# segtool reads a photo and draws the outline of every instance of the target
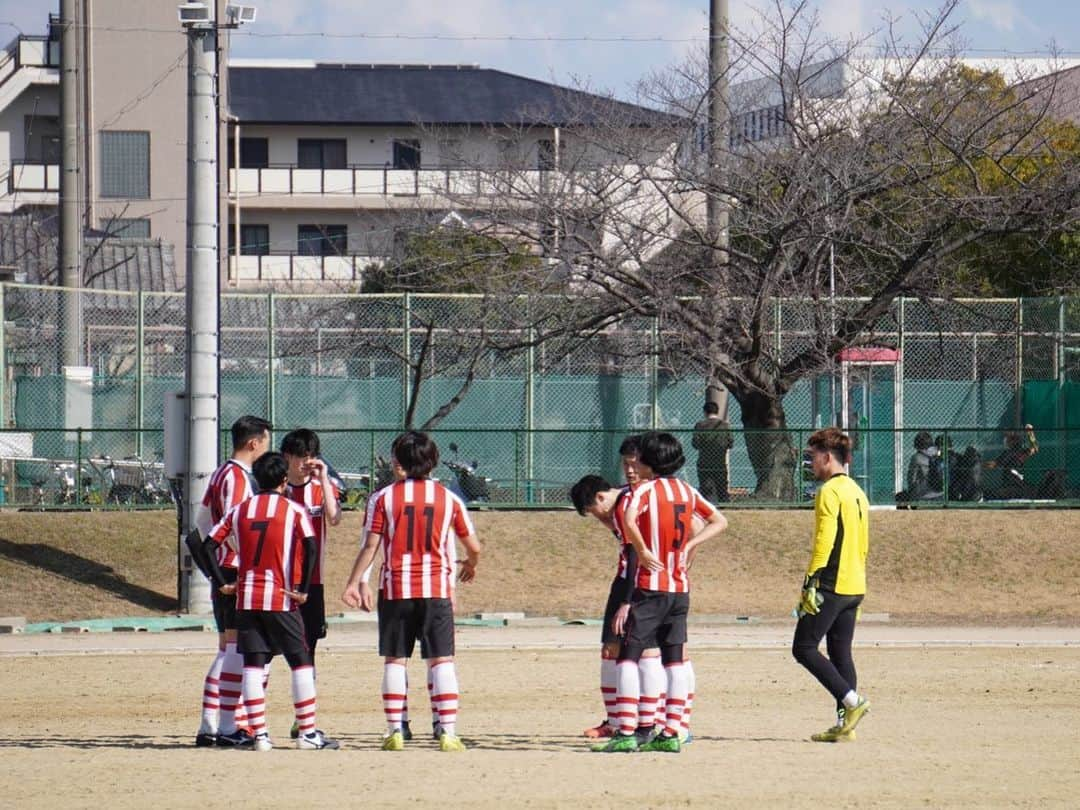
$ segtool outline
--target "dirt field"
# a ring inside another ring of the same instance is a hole
[[[724,806],[729,807],[1075,807],[1080,785],[1079,631],[1051,632],[863,627],[857,655],[861,684],[873,701],[873,710],[859,727],[857,743],[828,746],[805,741],[808,734],[829,724],[831,709],[827,695],[792,661],[786,649],[787,625],[754,628],[692,630],[699,693],[692,716],[696,741],[677,756],[588,754],[578,732],[597,719],[595,628],[468,630],[460,634],[459,664],[463,698],[460,730],[473,748],[463,755],[440,755],[429,740],[416,739],[401,755],[377,751],[382,716],[378,696],[380,668],[370,628],[332,635],[319,661],[320,725],[344,743],[341,752],[300,752],[284,746],[291,716],[285,667],[276,661],[270,689],[269,724],[279,748],[267,754],[194,749],[200,682],[213,644],[209,633],[0,639],[0,678],[7,708],[0,720],[0,762],[6,807],[210,807],[227,791],[232,805],[255,806],[259,796],[275,807],[381,806],[576,807]],[[412,691],[415,726],[424,727],[428,712],[422,686]]]

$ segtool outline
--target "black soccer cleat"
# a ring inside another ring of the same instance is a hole
[[[196,747],[213,747],[216,743],[217,734],[204,732],[200,732],[196,735],[195,742]]]
[[[229,734],[218,734],[216,738],[216,745],[220,747],[231,748],[251,748],[254,742],[254,738],[243,730],[238,730]]]

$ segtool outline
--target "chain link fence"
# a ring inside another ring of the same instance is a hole
[[[220,419],[224,427],[244,413],[263,414],[279,427],[312,426],[325,435],[334,465],[358,480],[371,475],[408,414],[418,428],[435,419],[446,457],[451,442],[496,483],[494,501],[531,504],[551,503],[587,467],[618,478],[616,451],[626,433],[661,427],[686,438],[700,415],[705,381],[672,362],[664,347],[679,341],[649,318],[630,319],[587,338],[558,337],[536,344],[535,317],[526,298],[496,301],[470,296],[228,293],[221,296]],[[1080,428],[1080,299],[1008,299],[947,302],[899,299],[882,316],[868,342],[892,351],[885,359],[839,358],[831,368],[797,383],[783,403],[795,448],[814,427],[836,423],[867,437],[856,463],[866,465],[874,500],[887,501],[904,488],[907,462],[917,432],[974,431],[965,444],[991,454],[1006,429],[1035,423],[1045,445],[1039,463],[1055,458],[1054,469],[1080,468],[1080,456],[1069,428]],[[76,462],[77,456],[159,463],[164,394],[184,387],[186,303],[182,294],[80,290],[0,283],[0,422],[14,446],[0,448],[0,458]],[[82,315],[80,341],[91,375],[81,407],[72,408],[61,363],[57,326],[63,296],[78,299]],[[781,362],[812,343],[808,304],[777,300],[769,318],[771,352]],[[730,453],[731,487],[740,497],[756,484],[741,434]],[[8,497],[24,501],[30,475],[11,472]],[[736,430],[742,424],[737,401],[729,401],[729,421]],[[837,300],[837,318],[861,302]],[[73,427],[85,428],[77,442]]]

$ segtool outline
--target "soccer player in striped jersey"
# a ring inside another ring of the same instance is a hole
[[[320,443],[318,435],[310,429],[296,429],[286,434],[281,443],[281,452],[288,465],[288,482],[285,494],[307,512],[315,532],[316,560],[307,600],[299,608],[304,623],[305,633],[313,663],[318,640],[325,637],[327,632],[323,579],[323,569],[325,558],[328,526],[335,526],[340,522],[342,511],[339,503],[340,493],[330,477],[328,465],[320,456]],[[296,739],[300,730],[295,724],[289,735]]]
[[[428,477],[440,460],[436,443],[426,434],[411,430],[398,436],[391,447],[396,475],[404,478],[381,490],[369,509],[365,538],[342,597],[344,603],[370,611],[374,601],[370,586],[362,578],[380,546],[383,554],[378,610],[379,652],[384,658],[382,690],[387,729],[382,750],[403,750],[402,709],[407,691],[406,664],[418,639],[428,668],[433,700],[440,717],[440,751],[462,751],[466,748],[457,735],[458,684],[454,662],[454,567],[459,564],[458,582],[473,580],[481,549],[464,503],[446,488]],[[456,558],[455,535],[465,548],[467,559],[458,562]]]
[[[619,447],[621,464],[626,486],[617,489],[600,476],[585,476],[571,489],[570,498],[579,514],[593,516],[612,531],[620,547],[616,572],[610,587],[601,628],[601,693],[607,718],[601,723],[584,731],[587,738],[608,738],[615,734],[618,724],[615,705],[616,693],[616,662],[621,640],[614,630],[614,617],[622,605],[629,605],[636,576],[637,554],[626,539],[622,523],[631,490],[639,481],[637,472],[638,450],[638,436],[628,436]],[[641,686],[638,715],[642,726],[651,726],[662,700],[665,676],[657,648],[644,651],[640,662]]]
[[[252,468],[260,491],[228,512],[204,541],[215,585],[224,593],[235,593],[239,647],[243,655],[243,696],[254,737],[253,748],[262,752],[273,748],[266,726],[264,674],[274,655],[283,654],[290,666],[295,717],[301,729],[296,745],[301,750],[337,749],[339,745],[316,728],[316,694],[313,664],[298,607],[307,600],[317,557],[314,529],[304,509],[285,496],[288,466],[282,454],[271,452],[261,455]],[[226,582],[212,550],[230,544],[237,557],[237,576],[234,582]]]
[[[196,746],[233,746],[251,744],[251,737],[237,729],[236,711],[241,699],[242,658],[237,650],[236,609],[234,595],[224,595],[217,589],[212,589],[212,605],[219,635],[218,652],[204,680],[202,720],[196,738]],[[254,494],[255,488],[250,465],[269,448],[271,423],[260,417],[248,415],[237,419],[231,427],[232,456],[212,474],[195,521],[200,536],[206,538],[212,528],[235,506]],[[236,556],[230,548],[223,546],[214,550],[227,582],[236,581]]]
[[[804,579],[792,649],[794,657],[830,692],[836,702],[837,724],[812,736],[816,742],[845,742],[854,740],[856,724],[869,709],[870,702],[856,692],[857,680],[851,649],[859,608],[866,592],[866,561],[869,543],[868,521],[869,505],[865,493],[845,471],[851,457],[851,439],[835,426],[815,432],[808,441],[813,474],[823,484],[815,497],[815,532],[812,553]],[[819,644],[825,637],[828,657],[819,652]]]
[[[638,472],[643,481],[634,491],[624,517],[624,529],[638,556],[636,586],[630,607],[615,614],[615,631],[624,634],[617,665],[617,711],[620,723],[619,733],[594,750],[608,752],[651,751],[676,753],[681,749],[679,737],[683,711],[690,690],[684,663],[690,588],[687,570],[699,545],[719,535],[727,527],[725,518],[690,485],[674,477],[685,461],[680,442],[671,434],[652,432],[640,437]],[[667,675],[666,717],[664,731],[642,744],[638,739],[639,663],[644,649],[658,645]],[[692,518],[696,515],[704,521],[704,527],[694,534]]]

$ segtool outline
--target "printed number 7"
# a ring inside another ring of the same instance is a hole
[[[673,506],[674,517],[674,521],[677,532],[677,536],[672,545],[674,550],[679,550],[686,539],[686,526],[683,517],[687,508],[685,504],[677,504]]]
[[[259,532],[259,537],[253,562],[253,566],[258,566],[260,560],[267,531],[270,525],[269,521],[253,521],[250,526]]]

